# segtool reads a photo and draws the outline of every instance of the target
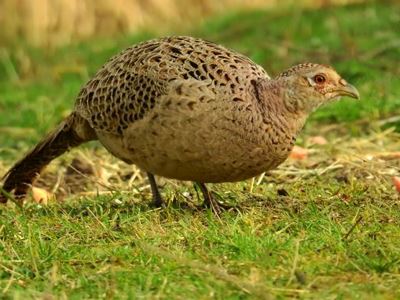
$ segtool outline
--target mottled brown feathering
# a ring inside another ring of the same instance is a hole
[[[41,169],[53,159],[70,148],[92,139],[98,139],[112,154],[128,163],[136,164],[148,173],[153,192],[159,197],[152,174],[183,180],[192,180],[200,183],[234,181],[246,179],[276,167],[286,159],[308,115],[321,105],[342,95],[358,97],[358,91],[338,75],[331,67],[309,63],[294,66],[273,79],[259,66],[246,57],[216,44],[192,37],[168,37],[144,42],[129,48],[109,60],[80,91],[73,112],[66,120],[8,172],[3,188],[7,192],[14,191],[15,196],[22,197]],[[206,191],[204,184],[201,190]],[[5,197],[0,198],[5,203]]]
[[[228,94],[232,95],[232,99],[246,96],[245,89],[251,89],[250,80],[269,77],[265,71],[246,57],[218,45],[199,39],[187,37],[169,37],[167,38],[147,41],[131,47],[114,57],[106,64],[100,70],[86,85],[80,92],[75,109],[88,119],[93,128],[120,134],[133,122],[140,119],[154,107],[161,97],[169,92],[174,81],[188,81],[192,80],[204,82],[216,95],[225,99]],[[103,118],[106,114],[110,118]]]

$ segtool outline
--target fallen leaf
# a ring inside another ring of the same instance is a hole
[[[395,187],[398,192],[400,192],[400,177],[395,176],[391,178],[393,179],[392,180]]]
[[[308,149],[303,148],[295,145],[290,155],[288,156],[292,159],[299,160],[303,160],[307,158],[308,153]]]
[[[44,189],[35,187],[32,187],[32,196],[35,202],[40,204],[47,205],[49,200],[54,196],[49,192]]]
[[[379,153],[376,155],[374,155],[378,158],[385,160],[393,160],[400,159],[400,152],[385,152],[383,153]]]
[[[327,144],[329,142],[322,136],[314,136],[309,138],[309,142],[312,144],[323,145]]]

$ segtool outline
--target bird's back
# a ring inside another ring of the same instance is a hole
[[[215,44],[197,38],[187,37],[169,37],[147,41],[131,47],[110,59],[84,87],[81,91],[76,102],[75,110],[88,120],[93,129],[120,135],[131,124],[140,119],[153,108],[162,96],[168,93],[174,81],[181,80],[193,80],[205,83],[212,91],[220,101],[248,101],[248,93],[254,80],[261,78],[268,78],[267,73],[259,66],[243,55]]]

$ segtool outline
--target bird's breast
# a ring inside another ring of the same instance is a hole
[[[192,105],[188,111],[184,111],[185,105],[181,104],[179,109],[165,106],[134,123],[125,131],[121,142],[114,140],[99,139],[112,153],[126,161],[134,163],[143,169],[154,174],[170,178],[202,182],[229,182],[242,180],[253,177],[261,173],[276,167],[286,159],[291,149],[290,139],[284,129],[271,124],[265,123],[252,109],[235,110],[235,113],[215,102],[216,108],[209,102],[205,108]]]

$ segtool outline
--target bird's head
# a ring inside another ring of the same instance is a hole
[[[342,96],[348,96],[354,98],[359,99],[359,93],[356,88],[340,76],[332,67],[324,65],[307,63],[294,66],[278,75],[276,79],[284,85],[283,94],[285,105],[288,110],[297,113],[310,113],[320,106],[333,100],[339,99]]]

